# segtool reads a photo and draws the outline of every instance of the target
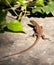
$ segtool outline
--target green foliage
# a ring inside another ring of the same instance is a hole
[[[27,6],[30,6],[28,7],[32,6],[36,6],[41,7],[39,6],[44,6],[44,0],[36,0],[34,1],[30,3],[29,2]]]
[[[8,6],[8,2],[7,4],[6,0],[1,0],[0,1],[0,5],[4,5]],[[9,3],[11,3],[13,1],[11,0],[7,0]]]
[[[54,1],[50,1],[52,2],[49,2],[47,6],[42,7],[43,12],[46,12],[48,15],[51,11],[51,13],[54,12]]]
[[[32,13],[38,12],[43,13],[49,14],[51,11],[51,13],[54,12],[54,1],[50,1],[48,4],[48,5],[41,7],[37,7],[32,9]]]
[[[21,31],[23,32],[22,26],[20,22],[17,20],[11,20],[10,23],[7,24],[7,28],[12,31],[16,32]]]
[[[25,5],[25,0],[18,0],[17,3],[21,5]]]
[[[6,6],[10,6],[8,5],[10,4],[14,4],[19,0],[0,0],[0,5]],[[8,3],[9,3],[9,4],[8,4]]]
[[[25,4],[25,0],[0,0],[0,5],[4,5],[9,6],[9,5],[10,4],[14,4],[19,3],[17,4],[24,5]],[[7,3],[9,2],[9,4]]]
[[[3,29],[6,24],[6,19],[7,11],[4,11],[0,10],[0,31],[3,30]]]
[[[12,8],[12,5],[15,5],[15,4],[20,4],[20,7],[16,9],[18,9],[18,12],[17,13],[15,12],[16,10],[15,11],[13,10],[14,13],[17,14],[17,16],[18,18],[22,18],[20,16],[23,16],[25,12],[26,15],[28,12],[27,12],[28,10],[25,10],[29,7],[31,8],[31,10],[29,9],[30,15],[31,13],[37,13],[38,12],[43,14],[43,13],[46,13],[48,15],[49,13],[54,13],[54,0],[34,0],[33,2],[28,2],[28,3],[25,3],[26,0],[0,0],[0,31],[3,30],[6,25],[8,29],[15,32],[16,31],[17,32],[17,31],[22,31],[23,32],[22,26],[21,23],[18,21],[19,19],[18,20],[11,20],[10,23],[6,24],[6,15],[7,15],[7,11],[5,11],[4,9],[6,9],[7,10],[7,8],[9,8],[9,7]],[[27,6],[25,7],[24,11],[22,11],[22,9],[24,6]],[[23,14],[21,15],[21,14]],[[29,0],[28,0],[29,1]],[[3,10],[4,10],[4,11]],[[19,14],[20,14],[20,15]],[[19,15],[19,16],[18,15]],[[21,20],[21,19],[20,20]]]
[[[44,0],[36,0],[35,2],[36,6],[44,6]]]
[[[34,13],[38,12],[42,13],[41,8],[42,7],[36,7],[32,9],[32,13]]]

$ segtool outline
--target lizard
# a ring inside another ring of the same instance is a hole
[[[19,52],[14,53],[10,55],[3,56],[2,58],[5,58],[10,57],[15,55],[20,54],[27,51],[33,47],[34,45],[35,47],[35,45],[38,41],[41,36],[43,40],[44,39],[48,39],[43,37],[45,36],[42,35],[43,31],[42,30],[42,26],[41,26],[36,22],[32,20],[29,21],[33,24],[35,31],[34,36],[36,36],[36,38],[34,42],[31,46],[26,49]],[[5,60],[0,60],[0,62],[3,62]]]

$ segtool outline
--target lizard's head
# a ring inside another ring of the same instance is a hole
[[[33,24],[35,21],[34,20],[31,20],[29,21]]]
[[[30,20],[31,24],[32,23],[35,27],[37,23],[33,20]]]

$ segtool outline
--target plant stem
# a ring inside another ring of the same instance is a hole
[[[11,8],[16,15],[17,16],[19,15],[14,11],[16,10],[13,10],[13,9],[9,2],[7,1],[9,0],[6,0],[6,1]]]

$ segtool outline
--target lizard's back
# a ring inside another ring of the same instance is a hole
[[[30,22],[32,23],[35,28],[36,31],[39,37],[43,36],[42,35],[42,31],[43,33],[42,28],[37,22],[36,22],[32,20]]]

